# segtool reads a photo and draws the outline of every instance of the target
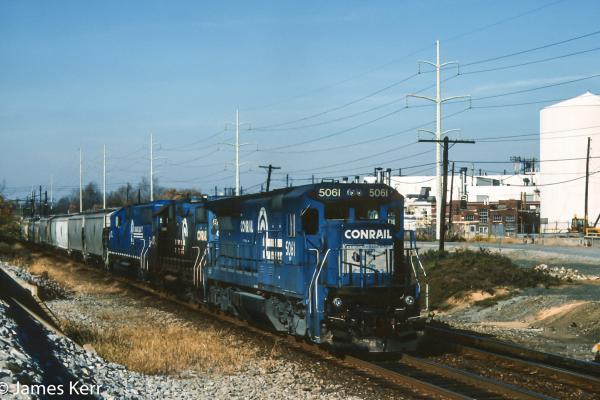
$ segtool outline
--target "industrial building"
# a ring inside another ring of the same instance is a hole
[[[587,92],[579,96],[541,109],[540,114],[540,174],[539,178],[541,207],[542,232],[567,232],[571,227],[573,218],[584,219],[586,198],[585,180],[588,145],[588,137],[591,141],[589,165],[588,208],[589,221],[592,226],[600,214],[600,96]]]
[[[522,234],[538,233],[540,229],[539,215],[540,193],[537,184],[539,177],[533,159],[525,159],[514,157],[515,166],[513,174],[487,175],[482,171],[464,168],[448,178],[449,188],[453,186],[451,192],[452,206],[447,208],[447,218],[452,214],[451,234],[456,234],[466,238],[486,235],[511,236]],[[405,196],[405,228],[415,230],[421,237],[434,237],[436,222],[436,189],[434,176],[392,176],[390,180],[390,185]],[[450,192],[447,197],[450,201]]]
[[[448,175],[448,198],[447,219],[452,208],[451,226],[452,232],[463,236],[484,235],[509,236],[517,234],[546,233],[566,233],[574,230],[574,223],[578,223],[580,227],[585,224],[586,208],[588,225],[600,227],[600,96],[587,92],[580,96],[540,109],[540,159],[516,157],[510,159],[514,164],[514,172],[488,176],[484,171],[471,168],[461,168],[457,173]],[[436,223],[436,199],[439,199],[434,176],[390,176],[389,181],[391,186],[405,196],[405,226],[427,235],[434,235]],[[586,180],[586,166],[588,175]]]

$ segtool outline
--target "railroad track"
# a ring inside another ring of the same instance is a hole
[[[194,304],[178,298],[173,294],[157,290],[145,284],[120,276],[113,276],[117,281],[167,300],[198,311],[212,318],[223,321],[279,341],[294,349],[299,350],[351,370],[357,370],[378,382],[388,385],[413,398],[474,399],[521,399],[526,400],[555,399],[563,398],[555,392],[550,394],[532,390],[526,385],[517,385],[492,378],[461,368],[409,354],[398,354],[398,359],[391,361],[374,361],[368,358],[333,353],[329,349],[289,336],[268,331],[239,319],[210,309],[202,304]],[[494,366],[501,362],[510,364],[513,378],[531,374],[532,370],[561,385],[575,391],[584,390],[582,398],[594,399],[596,394],[600,394],[600,380],[592,376],[521,358],[514,358],[484,350],[459,344],[460,340],[450,341],[450,347],[464,354],[479,357]],[[592,363],[587,363],[539,352],[533,352],[540,358],[552,359],[557,363],[570,365],[574,368],[597,367]],[[468,338],[470,335],[448,329],[429,327],[425,330],[430,334],[434,329],[439,335],[441,331],[454,339],[458,334]],[[518,349],[522,353],[522,349],[517,346],[494,340],[495,346],[506,351]],[[488,343],[479,337],[479,343]]]
[[[474,370],[443,361],[407,354],[400,354],[392,361],[380,361],[356,356],[336,354],[329,349],[289,336],[268,331],[247,322],[214,310],[204,305],[183,300],[172,293],[158,290],[148,285],[120,275],[110,274],[111,278],[125,285],[196,311],[208,317],[240,327],[259,335],[273,339],[291,348],[330,362],[345,369],[368,377],[375,383],[389,386],[408,398],[437,399],[537,399],[572,398],[593,399],[600,395],[600,381],[597,377],[600,367],[594,364],[538,352],[496,340],[477,336],[471,332],[462,332],[432,325],[426,328],[425,335],[438,343],[442,343],[455,354],[472,359],[477,359],[494,367],[499,366],[509,371],[510,382],[494,377],[486,376],[479,370]],[[550,382],[556,382],[544,390],[540,390],[527,379],[531,374]],[[578,397],[565,397],[560,390],[582,395]],[[99,272],[99,269],[82,263],[83,268]]]

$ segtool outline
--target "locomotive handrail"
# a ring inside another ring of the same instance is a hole
[[[318,312],[318,293],[316,284],[320,276],[320,274],[324,265],[327,260],[330,250],[331,249],[327,249],[327,250],[320,265],[317,263],[315,267],[315,270],[311,279],[309,286],[309,313],[312,313],[312,308],[313,298],[314,297],[316,311]],[[312,291],[313,285],[315,288],[315,293],[313,297]]]
[[[413,230],[408,230],[409,236],[409,242],[410,246],[408,250],[411,266],[415,275],[415,279],[417,280],[417,284],[420,289],[421,283],[420,285],[419,275],[414,264],[413,255],[417,259],[417,263],[422,273],[424,279],[425,289],[425,311],[429,311],[429,286],[428,277],[425,269],[420,259],[418,248],[416,244],[416,232]]]

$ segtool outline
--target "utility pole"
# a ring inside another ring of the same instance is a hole
[[[589,183],[589,164],[590,158],[591,138],[588,136],[587,149],[586,165],[585,194],[584,219],[584,234],[586,233],[586,229],[588,226],[588,205]]]
[[[245,125],[250,129],[250,125],[246,123],[246,124],[241,124],[239,120],[239,111],[240,110],[236,109],[235,132],[236,132],[235,143],[225,143],[228,145],[235,147],[235,181],[235,195],[238,196],[241,194],[241,189],[240,166],[241,166],[240,159],[240,147],[249,144],[247,143],[240,143],[240,128]],[[227,129],[227,125],[233,125],[230,123],[225,125]]]
[[[236,190],[235,195],[240,196],[240,173],[239,150],[240,146],[239,139],[239,111],[240,110],[236,109],[236,128],[235,151],[235,186]]]
[[[80,178],[79,199],[80,206],[79,208],[81,213],[83,210],[83,203],[82,199],[83,191],[82,185],[83,186],[82,164],[82,151],[80,147],[79,151],[80,149],[79,156],[80,155],[79,159],[80,163],[79,169],[80,171]]]
[[[424,61],[420,60],[418,63],[420,73],[420,67],[422,63],[430,65],[434,67],[436,71],[436,96],[435,98],[413,94],[408,95],[407,97],[413,97],[427,100],[435,103],[436,107],[436,128],[435,132],[424,130],[420,130],[433,134],[436,139],[436,181],[437,191],[436,202],[440,205],[440,200],[442,188],[441,169],[441,149],[442,137],[449,132],[455,130],[450,130],[442,132],[442,127],[441,123],[442,117],[442,103],[452,100],[463,98],[471,98],[471,95],[459,96],[453,96],[442,99],[441,92],[441,70],[448,65],[458,65],[458,63],[453,61],[449,62],[441,63],[440,58],[440,42],[436,39],[436,62]],[[436,225],[437,223],[436,235],[440,234],[439,223],[441,219],[440,208],[437,206],[436,215]],[[440,240],[439,235],[436,239]]]
[[[106,146],[104,143],[103,150],[103,209],[106,209]]]
[[[154,201],[154,187],[153,182],[154,176],[153,163],[154,159],[153,148],[154,143],[153,142],[153,136],[151,133],[150,138],[150,202]]]
[[[269,192],[270,188],[270,186],[272,171],[275,170],[281,169],[281,167],[275,167],[271,164],[267,165],[269,166],[258,166],[261,168],[267,169],[267,176],[266,191]]]
[[[50,210],[52,210],[53,206],[53,175],[51,175],[50,178]]]
[[[446,135],[442,141],[434,140],[419,140],[419,142],[443,143],[443,178],[441,194],[441,203],[436,202],[436,207],[441,215],[441,219],[437,221],[439,228],[438,234],[440,238],[439,241],[439,251],[441,256],[444,251],[445,234],[446,200],[447,185],[448,165],[448,157],[449,143],[456,144],[474,144],[474,140],[450,140]]]
[[[38,215],[42,216],[42,187],[43,186],[39,185],[39,202]]]
[[[450,190],[449,214],[448,232],[452,229],[453,220],[452,222],[453,212],[452,200],[453,196],[453,185],[455,169],[455,164],[453,161],[452,166],[452,170]]]

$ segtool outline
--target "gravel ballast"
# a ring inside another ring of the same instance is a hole
[[[32,394],[30,389],[40,383],[60,385],[65,395],[69,393],[69,380],[80,386],[91,390],[91,398],[108,399],[187,399],[192,398],[209,399],[321,399],[402,398],[391,389],[376,388],[365,379],[354,376],[351,372],[338,370],[326,362],[304,357],[287,356],[277,358],[266,363],[259,358],[228,374],[190,370],[171,375],[138,373],[116,363],[108,362],[87,346],[82,347],[69,338],[50,331],[38,323],[34,331],[12,318],[11,306],[3,301],[0,305],[0,382],[8,385],[9,393],[0,398],[28,399],[47,398],[38,394]],[[52,290],[58,294],[45,304],[59,317],[67,315],[77,323],[92,325],[102,330],[104,321],[94,319],[94,313],[122,307],[121,313],[133,313],[139,305],[134,299],[127,305],[118,305],[119,298],[114,296],[97,296],[87,293],[73,293],[59,287]],[[53,287],[57,283],[31,275],[27,270],[3,262],[1,266],[26,281]],[[47,355],[29,354],[28,349],[31,341],[47,343]],[[170,321],[172,316],[161,310],[152,310],[153,318]]]

